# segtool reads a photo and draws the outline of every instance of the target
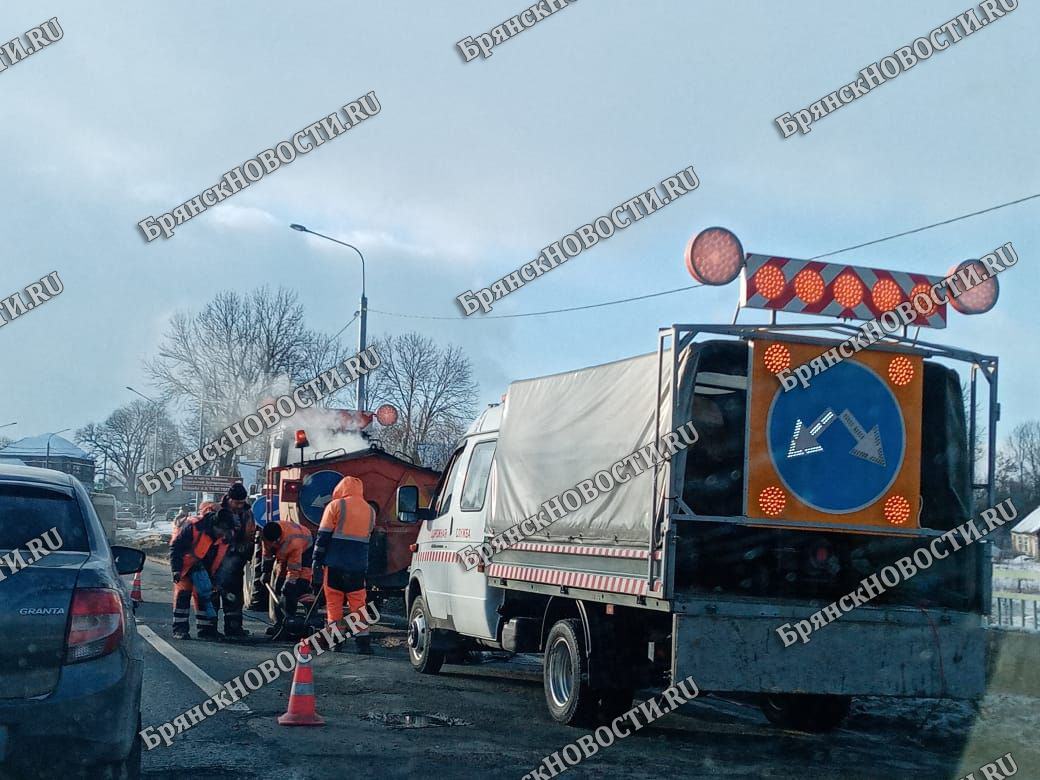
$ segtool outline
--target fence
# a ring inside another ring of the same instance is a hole
[[[1040,629],[1040,600],[1024,599],[1018,599],[998,596],[993,598],[993,604],[989,619],[990,625],[1014,627],[1019,626],[1026,628]]]

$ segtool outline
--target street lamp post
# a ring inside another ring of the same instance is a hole
[[[151,466],[151,470],[153,475],[157,468],[157,439],[159,419],[159,402],[149,397],[130,386],[124,386],[128,390],[143,398],[153,404],[153,416],[154,414]],[[154,515],[155,511],[155,494],[153,493],[149,496],[151,514]]]
[[[353,245],[335,238],[313,231],[302,225],[293,223],[289,227],[295,231],[308,233],[352,249],[357,253],[361,260],[362,270],[362,288],[360,302],[360,314],[358,352],[364,352],[367,347],[366,339],[367,335],[367,306],[365,268],[365,261],[362,252]],[[365,412],[367,404],[367,378],[365,374],[361,374],[357,381],[357,403],[358,411]]]
[[[56,432],[50,433],[48,437],[46,447],[45,468],[49,468],[50,444],[52,438],[56,435],[66,432],[70,430],[70,428],[66,428],[60,430]]]

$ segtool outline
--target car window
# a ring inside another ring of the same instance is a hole
[[[79,552],[90,551],[85,522],[77,500],[73,497],[44,488],[0,483],[0,549],[26,549],[26,543],[55,528],[61,539],[61,550]]]
[[[460,510],[465,511],[476,511],[482,509],[484,504],[492,460],[495,452],[495,441],[487,441],[479,444],[474,447],[470,460],[460,501]]]
[[[460,448],[454,455],[447,471],[447,475],[444,481],[441,493],[436,510],[436,516],[439,517],[448,513],[451,507],[452,494],[459,467],[463,459],[462,456],[465,448]]]

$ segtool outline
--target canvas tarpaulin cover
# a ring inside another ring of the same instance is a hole
[[[489,531],[496,534],[539,511],[542,503],[572,488],[653,441],[657,398],[657,353],[653,353],[580,370],[511,383],[506,398],[495,460],[495,496]],[[559,519],[529,540],[648,547],[651,519],[652,470],[647,470]],[[670,396],[667,378],[671,364],[671,352],[664,352],[660,436],[668,432]],[[626,465],[621,473],[633,473]],[[658,503],[664,491],[657,489]]]

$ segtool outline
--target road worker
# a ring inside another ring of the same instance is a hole
[[[205,516],[207,513],[216,511],[220,508],[218,504],[214,502],[203,502],[199,508],[198,512],[194,514],[190,513],[190,509],[186,504],[174,520],[170,540],[171,546],[180,531],[186,524]]]
[[[244,569],[253,553],[256,533],[256,525],[251,506],[247,500],[247,493],[242,483],[235,483],[221,500],[221,507],[234,515],[234,525],[229,542],[229,548],[223,564],[215,582],[220,591],[218,608],[222,606],[224,611],[224,635],[230,638],[248,637],[250,632],[242,627]]]
[[[311,588],[313,540],[311,533],[301,525],[290,520],[269,521],[262,529],[262,560],[261,569],[263,582],[270,583],[275,562],[281,567],[279,574],[285,578],[281,593],[284,598],[285,616],[295,616],[297,605],[301,596]]]
[[[331,499],[324,509],[314,551],[314,581],[317,588],[323,581],[328,619],[346,633],[349,629],[344,620],[344,599],[348,602],[350,612],[358,615],[367,602],[366,579],[369,539],[375,524],[376,512],[365,500],[362,480],[347,475],[336,485]],[[366,655],[373,654],[367,625],[361,623],[361,629],[354,634],[358,653]],[[338,652],[342,647],[342,643],[333,648]],[[328,570],[323,579],[323,567]]]
[[[234,520],[230,513],[223,511],[211,512],[184,524],[171,546],[170,561],[173,578],[173,638],[178,639],[190,639],[189,626],[190,604],[194,596],[198,638],[203,639],[221,639],[217,628],[215,611],[210,611],[214,598],[212,592],[199,593],[194,586],[192,573],[200,567],[206,570],[211,579],[222,564],[228,548],[227,537],[232,531]]]

